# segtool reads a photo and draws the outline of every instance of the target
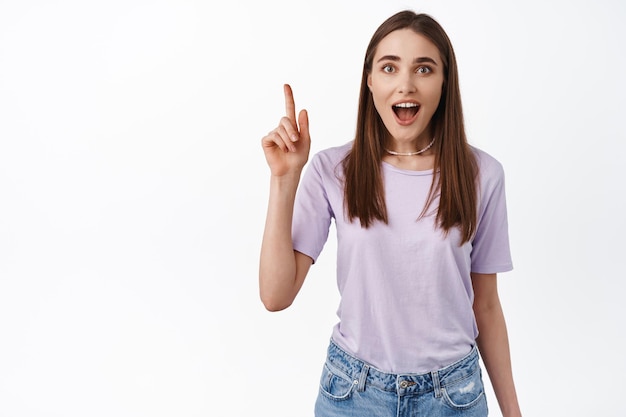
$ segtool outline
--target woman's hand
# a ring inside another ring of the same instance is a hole
[[[301,171],[308,159],[310,147],[309,122],[306,110],[301,110],[296,121],[295,104],[292,89],[288,84],[284,84],[284,88],[286,116],[281,118],[278,126],[262,139],[262,146],[272,175],[278,177],[290,174],[295,174],[299,175]]]

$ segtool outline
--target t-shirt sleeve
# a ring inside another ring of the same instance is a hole
[[[294,249],[312,258],[315,264],[328,238],[331,221],[333,214],[325,188],[325,182],[327,181],[322,160],[319,155],[315,155],[306,169],[299,186],[295,201],[292,228],[292,237]]]
[[[479,193],[480,201],[478,214],[477,231],[472,243],[471,262],[471,272],[489,274],[509,271],[513,269],[510,251],[509,241],[504,172],[501,165],[495,160],[483,161]]]

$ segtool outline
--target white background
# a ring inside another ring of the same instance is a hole
[[[268,192],[268,172],[259,139],[275,126],[283,111],[282,83],[292,83],[297,106],[309,109],[314,152],[346,142],[353,136],[362,58],[371,34],[384,19],[403,8],[430,13],[445,27],[456,49],[469,141],[497,157],[505,167],[514,271],[500,275],[500,290],[509,328],[515,378],[525,416],[626,415],[623,393],[626,368],[624,242],[626,238],[624,186],[626,63],[624,52],[626,5],[618,1],[320,1],[236,1],[220,3],[198,0],[0,1],[0,416],[311,416],[322,364],[338,301],[334,278],[334,242],[332,237],[294,305],[283,313],[266,313],[257,296],[257,266]],[[492,417],[501,415],[488,384]]]

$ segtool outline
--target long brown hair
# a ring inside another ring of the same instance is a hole
[[[381,167],[383,152],[383,142],[389,134],[374,106],[373,99],[367,84],[377,46],[384,37],[396,30],[408,28],[430,40],[438,49],[443,63],[445,75],[440,103],[431,120],[434,135],[437,139],[433,147],[435,155],[434,170],[433,180],[426,204],[418,218],[424,217],[438,190],[440,197],[436,220],[438,225],[447,233],[451,228],[459,226],[461,233],[461,244],[470,240],[476,231],[477,203],[477,164],[472,151],[467,142],[464,126],[456,60],[450,40],[441,26],[430,16],[409,11],[402,11],[390,17],[377,29],[369,43],[364,60],[355,138],[351,151],[343,161],[345,180],[344,196],[347,214],[351,222],[358,217],[362,226],[367,228],[377,220],[388,223]]]

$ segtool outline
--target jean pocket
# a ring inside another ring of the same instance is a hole
[[[327,397],[334,400],[346,400],[350,398],[356,384],[346,375],[338,371],[336,371],[326,363],[323,368],[320,383],[320,392]]]
[[[485,404],[485,396],[483,383],[480,370],[476,370],[472,375],[442,387],[442,397],[447,404],[454,409],[463,410],[471,408],[480,404]]]

